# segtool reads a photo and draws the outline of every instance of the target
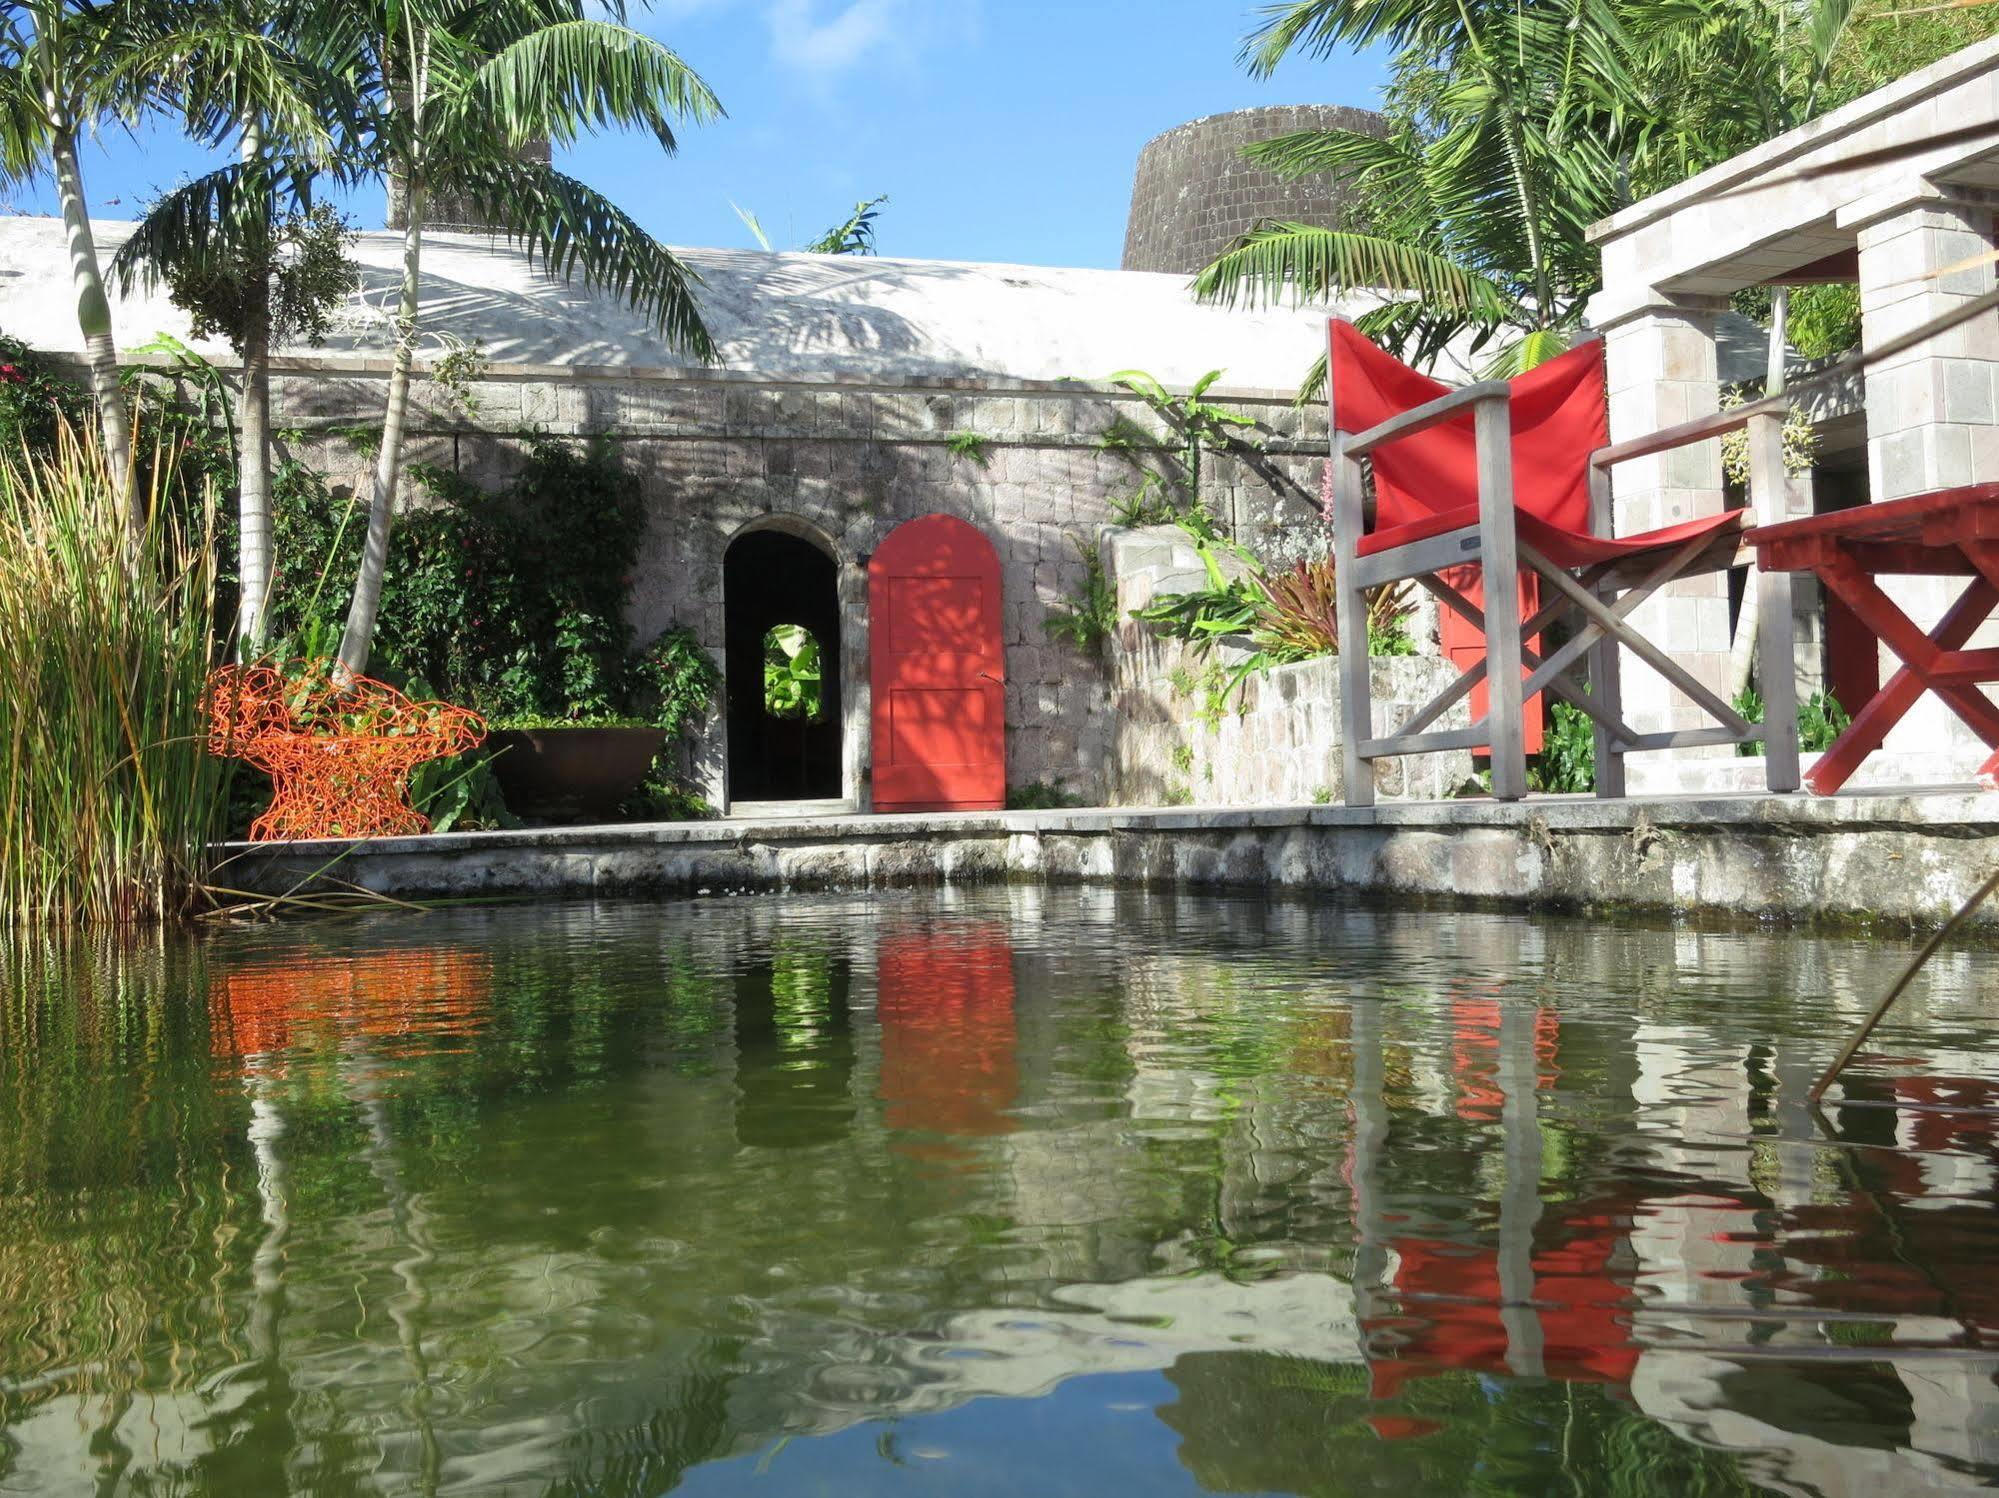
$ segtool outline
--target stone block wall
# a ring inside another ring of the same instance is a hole
[[[834,556],[841,570],[847,798],[865,807],[868,763],[866,560],[898,524],[928,513],[950,513],[981,528],[1001,557],[1006,651],[1008,784],[1056,783],[1098,804],[1116,794],[1111,678],[1103,664],[1048,635],[1049,610],[1085,587],[1082,545],[1113,516],[1113,500],[1137,487],[1133,457],[1102,448],[1101,435],[1120,414],[1165,439],[1146,406],[1123,392],[1068,382],[939,381],[913,388],[843,381],[771,381],[730,373],[492,365],[462,398],[423,378],[414,389],[408,456],[496,487],[521,469],[527,431],[610,438],[641,479],[649,510],[631,617],[641,641],[674,624],[691,627],[720,662],[724,654],[723,552],[739,533],[767,526],[806,536]],[[1204,462],[1203,499],[1243,535],[1309,517],[1325,446],[1323,411],[1296,411],[1285,391],[1222,396],[1258,419],[1262,453]],[[275,427],[296,433],[292,452],[365,501],[371,466],[347,434],[380,425],[387,361],[345,358],[283,361],[274,383]],[[719,719],[695,750],[692,764],[711,799],[721,806],[727,793]],[[984,440],[978,455],[951,448],[966,433]]]
[[[1199,557],[1178,531],[1105,529],[1098,543],[1117,590],[1120,627],[1110,650],[1113,801],[1124,806],[1196,805],[1273,806],[1344,800],[1337,659],[1329,657],[1251,673],[1232,689],[1228,678],[1249,653],[1246,647],[1219,646],[1202,656],[1178,640],[1161,638],[1130,618],[1131,611],[1166,593],[1194,590],[1207,582]],[[1371,678],[1377,727],[1386,731],[1451,682],[1455,670],[1433,653],[1415,657],[1374,659]],[[1450,797],[1473,773],[1470,753],[1454,752],[1375,761],[1377,795],[1389,799],[1434,800]],[[1439,727],[1465,726],[1470,718],[1462,702],[1440,720]],[[1418,620],[1418,638],[1428,639],[1435,625]]]

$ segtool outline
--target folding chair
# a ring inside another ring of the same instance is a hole
[[[1608,446],[1603,345],[1594,339],[1512,380],[1451,388],[1399,363],[1342,319],[1330,323],[1331,481],[1338,620],[1341,642],[1364,640],[1366,590],[1411,578],[1485,635],[1485,656],[1387,736],[1375,735],[1367,650],[1341,649],[1344,793],[1349,806],[1373,804],[1373,759],[1490,746],[1494,797],[1515,800],[1527,793],[1522,703],[1543,692],[1576,706],[1595,722],[1597,793],[1605,798],[1624,795],[1624,754],[1668,748],[1765,741],[1768,789],[1789,792],[1799,785],[1789,579],[1780,573],[1757,574],[1761,673],[1771,737],[1634,628],[1629,615],[1658,589],[1679,578],[1747,564],[1740,544],[1746,516],[1734,510],[1623,538],[1612,537],[1609,471],[1613,463],[1750,427],[1753,501],[1759,517],[1782,518],[1781,417],[1763,413],[1705,418],[1632,442]],[[1640,734],[1622,718],[1619,649],[1628,649],[1694,702],[1717,726]],[[1482,683],[1488,683],[1488,706],[1467,729],[1430,730],[1429,726]],[[1442,574],[1477,567],[1485,590],[1481,607]],[[1574,631],[1545,657],[1528,643],[1565,620]],[[1522,619],[1522,577],[1537,579],[1548,600]]]

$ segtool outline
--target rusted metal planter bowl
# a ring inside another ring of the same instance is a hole
[[[642,727],[563,727],[492,731],[486,745],[495,752],[494,769],[509,809],[517,816],[534,821],[573,822],[614,819],[622,802],[638,788],[667,736],[662,730]]]

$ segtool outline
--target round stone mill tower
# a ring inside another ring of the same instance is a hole
[[[1292,105],[1254,108],[1200,118],[1155,137],[1140,150],[1122,260],[1122,269],[1191,274],[1205,267],[1227,246],[1261,219],[1293,220],[1329,227],[1343,217],[1345,191],[1321,175],[1288,181],[1251,164],[1241,153],[1250,144],[1304,129],[1345,128],[1377,134],[1385,130],[1383,119],[1373,111],[1337,105]]]

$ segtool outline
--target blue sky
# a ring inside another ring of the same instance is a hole
[[[1290,61],[1268,82],[1251,79],[1236,61],[1241,38],[1253,27],[1256,0],[660,0],[636,22],[677,48],[719,94],[731,118],[685,134],[677,159],[634,135],[601,137],[564,154],[562,166],[610,195],[659,237],[680,244],[747,246],[754,243],[730,203],[752,210],[780,249],[809,239],[846,216],[856,199],[888,193],[878,244],[885,255],[1114,267],[1120,256],[1131,174],[1140,145],[1156,133],[1201,115],[1267,102],[1371,103],[1383,72],[1375,57]],[[85,161],[93,216],[127,218],[155,192],[202,168],[204,158],[168,129],[108,137]],[[15,211],[53,212],[53,197],[43,184],[11,195]],[[380,227],[380,196],[372,192],[349,205],[359,227]]]

